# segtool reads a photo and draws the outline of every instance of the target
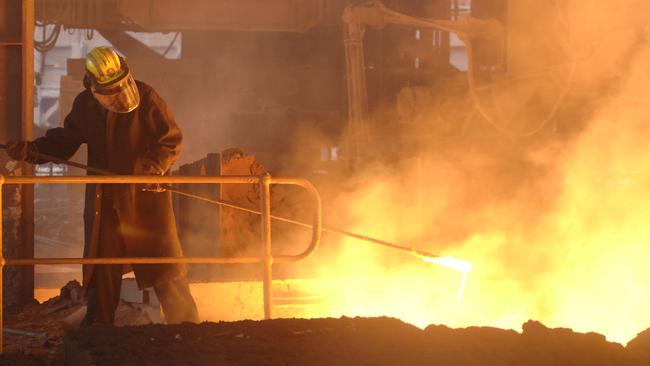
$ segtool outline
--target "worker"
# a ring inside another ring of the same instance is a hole
[[[37,154],[41,153],[66,160],[73,156],[82,143],[86,143],[88,148],[88,165],[121,175],[166,175],[181,152],[182,135],[168,106],[152,87],[140,81],[135,80],[124,59],[110,47],[97,47],[87,54],[85,64],[84,90],[75,98],[71,111],[65,118],[63,127],[49,129],[44,136],[32,141],[15,141],[7,143],[9,156],[15,160],[42,163],[48,162]],[[85,229],[84,257],[182,257],[182,252],[177,233],[170,192],[146,189],[145,185],[125,184],[88,184],[86,188],[84,217]],[[198,322],[198,312],[187,281],[185,264],[133,264],[132,268],[140,289],[153,287],[161,304],[167,323]],[[83,280],[87,301],[87,311],[81,325],[112,324],[120,296],[121,280],[125,265],[83,265]]]

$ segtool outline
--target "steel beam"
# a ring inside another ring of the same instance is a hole
[[[231,31],[304,32],[321,23],[326,0],[186,0],[181,3],[176,0],[116,0],[113,6],[106,6],[106,1],[98,0],[39,0],[38,19],[47,22],[58,22],[69,28],[81,28],[150,31],[220,30]]]

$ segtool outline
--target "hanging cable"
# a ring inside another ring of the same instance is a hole
[[[49,36],[43,37],[43,41],[35,41],[34,44],[35,49],[40,52],[43,53],[50,51],[55,46],[59,36],[62,28],[62,24],[54,24],[52,31]],[[45,24],[44,27],[45,27],[49,24]]]
[[[60,22],[65,19],[69,19],[71,15],[78,6],[68,1],[57,2],[58,6],[50,4],[46,6],[45,1],[40,1],[40,15],[44,20],[36,20],[36,25],[43,27],[44,32],[49,25],[53,25],[52,31],[49,36],[45,37],[45,35],[41,41],[34,40],[34,48],[38,51],[42,53],[48,52],[55,47],[63,26]],[[65,29],[70,35],[75,29]]]
[[[530,130],[522,132],[515,132],[504,128],[497,123],[495,119],[487,110],[487,109],[478,93],[478,89],[476,85],[475,69],[473,60],[474,56],[472,43],[466,35],[458,33],[459,38],[465,43],[468,62],[467,78],[468,82],[470,96],[474,103],[476,109],[483,118],[494,128],[500,133],[512,137],[529,137],[534,135],[541,131],[548,123],[552,121],[555,116],[558,109],[568,93],[573,83],[573,79],[577,65],[577,61],[574,61],[570,67],[569,73],[564,86],[559,95],[556,101],[550,109],[547,115],[539,122],[537,126]]]
[[[505,129],[497,123],[492,115],[491,116],[478,93],[479,90],[489,88],[485,86],[476,87],[476,83],[474,62],[474,51],[472,43],[468,35],[459,32],[457,34],[466,47],[466,54],[468,61],[468,66],[467,77],[470,95],[477,111],[489,124],[499,132],[512,137],[529,137],[536,134],[552,121],[565,98],[569,92],[574,82],[574,77],[579,62],[587,60],[595,54],[601,47],[604,42],[605,36],[601,37],[596,43],[591,50],[581,57],[574,57],[570,60],[570,64],[567,76],[564,78],[565,82],[555,102],[551,107],[547,115],[542,119],[538,125],[529,131],[519,132],[510,131]],[[555,4],[558,15],[559,21],[565,26],[567,37],[566,47],[569,51],[574,49],[576,44],[575,31],[571,25],[570,16],[563,16],[561,8],[556,0]],[[535,74],[549,74],[556,78],[556,74],[552,72],[552,68],[563,65],[553,65]],[[529,77],[532,75],[525,75],[505,80],[495,83],[498,84]],[[591,0],[588,7],[591,11],[593,6],[593,0]],[[570,5],[567,5],[567,13]]]

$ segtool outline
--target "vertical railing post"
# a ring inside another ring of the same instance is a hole
[[[3,332],[4,334],[3,313],[4,304],[3,297],[3,274],[4,266],[5,262],[3,254],[3,229],[2,222],[4,217],[2,207],[3,207],[2,196],[2,192],[5,181],[5,177],[2,175],[0,175],[0,354],[4,353],[3,352]]]
[[[262,216],[261,229],[261,235],[263,246],[263,262],[264,270],[263,285],[264,307],[264,315],[265,319],[271,319],[272,315],[272,271],[273,259],[271,247],[271,212],[270,189],[271,177],[268,173],[260,177],[259,185],[260,191],[260,204]]]

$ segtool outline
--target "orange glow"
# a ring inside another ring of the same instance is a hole
[[[463,292],[466,285],[468,273],[472,270],[473,265],[469,262],[461,260],[451,257],[423,257],[423,261],[438,264],[445,267],[453,269],[462,273],[462,277],[458,291],[457,300],[460,303],[462,299]]]
[[[427,123],[458,123],[471,136],[472,128],[488,130],[489,138],[435,139],[399,152],[398,137],[368,153],[370,157],[390,157],[391,165],[363,161],[363,171],[349,181],[347,176],[332,184],[346,192],[335,202],[328,202],[324,214],[326,225],[395,243],[407,243],[419,250],[441,256],[420,259],[406,253],[352,239],[325,235],[320,250],[312,257],[296,265],[317,269],[299,289],[314,301],[294,313],[277,313],[295,317],[393,316],[420,327],[440,323],[451,327],[490,326],[517,330],[531,318],[551,327],[567,327],[579,332],[599,332],[612,341],[625,343],[650,326],[650,294],[648,290],[650,247],[650,28],[627,25],[626,15],[612,10],[638,11],[636,6],[621,7],[617,1],[566,2],[573,10],[552,24],[518,24],[525,29],[509,29],[521,54],[507,52],[522,75],[504,75],[504,80],[494,80],[495,87],[511,88],[485,95],[503,128],[526,131],[546,120],[540,133],[523,138],[505,138],[493,130],[441,112],[448,103],[452,111],[456,96],[428,94],[425,102],[439,108],[430,113],[414,107],[418,115],[398,126],[400,133],[412,138],[427,130]],[[547,109],[556,106],[565,121],[557,121]],[[549,59],[537,60],[546,55],[534,47],[547,43]],[[568,90],[569,104],[558,89]],[[552,13],[561,11],[557,3],[549,8]],[[276,304],[276,309],[290,309],[290,305]],[[557,131],[562,122],[570,132]],[[471,99],[459,92],[461,103]],[[414,159],[410,162],[401,160],[402,155]],[[641,7],[648,2],[631,1]],[[558,26],[570,22],[568,30]],[[528,49],[539,51],[529,57]]]
[[[650,50],[642,50],[636,56],[618,94],[601,104],[591,117],[587,128],[570,140],[526,149],[524,159],[538,170],[533,179],[511,183],[497,168],[501,162],[481,155],[462,152],[453,164],[432,156],[423,162],[420,173],[408,165],[398,174],[378,174],[376,169],[360,180],[359,189],[345,195],[334,212],[345,212],[347,216],[332,224],[351,231],[397,243],[432,243],[415,249],[463,260],[473,264],[466,287],[457,272],[442,266],[434,266],[407,254],[346,238],[339,241],[340,251],[328,258],[322,258],[319,274],[323,280],[312,290],[324,299],[303,316],[393,316],[421,327],[431,324],[443,324],[454,327],[489,326],[518,330],[529,319],[538,320],[550,327],[566,327],[582,332],[599,332],[612,341],[625,343],[650,326],[650,296],[647,290],[650,268],[647,264],[650,253],[650,151],[647,147],[650,110]],[[472,169],[479,172],[482,191],[469,183],[464,172]],[[454,266],[456,270],[470,270],[463,262],[431,258],[426,261]],[[503,186],[513,188],[498,195],[493,192]],[[334,245],[331,237],[324,240],[323,247]]]
[[[473,265],[469,262],[461,260],[451,257],[424,257],[423,259],[424,261],[441,265],[445,267],[453,269],[463,273],[471,272]]]

